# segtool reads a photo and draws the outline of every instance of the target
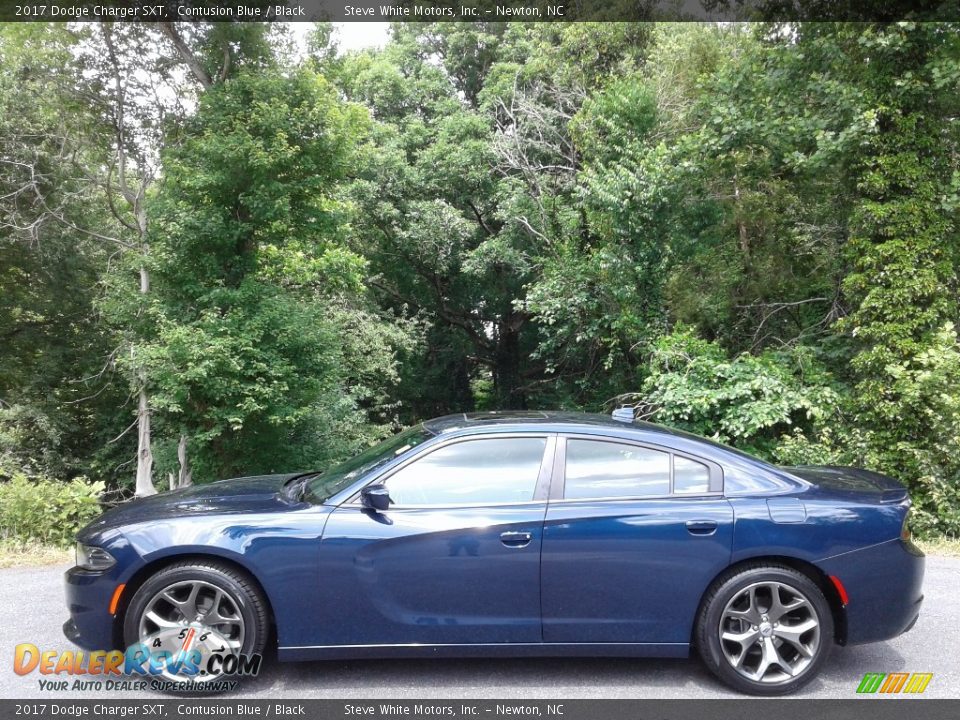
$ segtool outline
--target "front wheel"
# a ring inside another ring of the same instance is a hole
[[[171,658],[173,662],[162,662],[159,674],[165,679],[193,691],[214,691],[230,663],[223,662],[228,655],[250,655],[263,653],[269,627],[266,605],[253,580],[245,573],[217,561],[189,561],[170,565],[145,581],[138,589],[131,600],[124,619],[123,633],[126,646],[141,645],[157,665],[157,658]],[[175,661],[188,657],[186,666]],[[238,680],[240,676],[232,675],[228,679]]]
[[[737,690],[756,695],[784,695],[795,691],[813,679],[827,658],[833,642],[833,620],[830,608],[820,588],[804,574],[785,566],[765,564],[745,567],[719,579],[705,597],[697,622],[696,643],[704,662],[723,681]]]

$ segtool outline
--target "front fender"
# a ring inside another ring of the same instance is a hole
[[[182,558],[197,557],[220,558],[233,563],[250,573],[263,589],[272,612],[280,642],[302,642],[315,628],[315,609],[311,600],[317,596],[320,539],[330,510],[327,506],[306,506],[283,513],[252,513],[167,519],[124,528],[122,535],[132,554],[116,581],[131,583],[124,593],[127,603],[138,585],[156,569]]]

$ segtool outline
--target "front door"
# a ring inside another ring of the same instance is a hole
[[[321,623],[317,630],[323,645],[540,643],[540,556],[547,489],[554,445],[553,436],[531,434],[458,439],[428,448],[385,478],[376,478],[388,488],[393,504],[381,513],[350,502],[331,513],[320,546],[321,593],[317,600]]]

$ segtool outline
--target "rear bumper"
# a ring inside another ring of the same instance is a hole
[[[847,644],[855,644],[886,640],[897,636],[911,629],[918,619],[923,599],[922,588],[925,560],[923,553],[910,543],[897,539],[830,558],[817,563],[826,574],[839,578],[847,592],[849,601],[845,608],[846,640]]]

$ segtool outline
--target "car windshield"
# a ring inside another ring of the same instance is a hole
[[[315,502],[324,502],[370,471],[388,462],[399,455],[434,436],[421,425],[417,425],[381,442],[354,457],[319,474],[309,480],[306,488],[309,499]]]

